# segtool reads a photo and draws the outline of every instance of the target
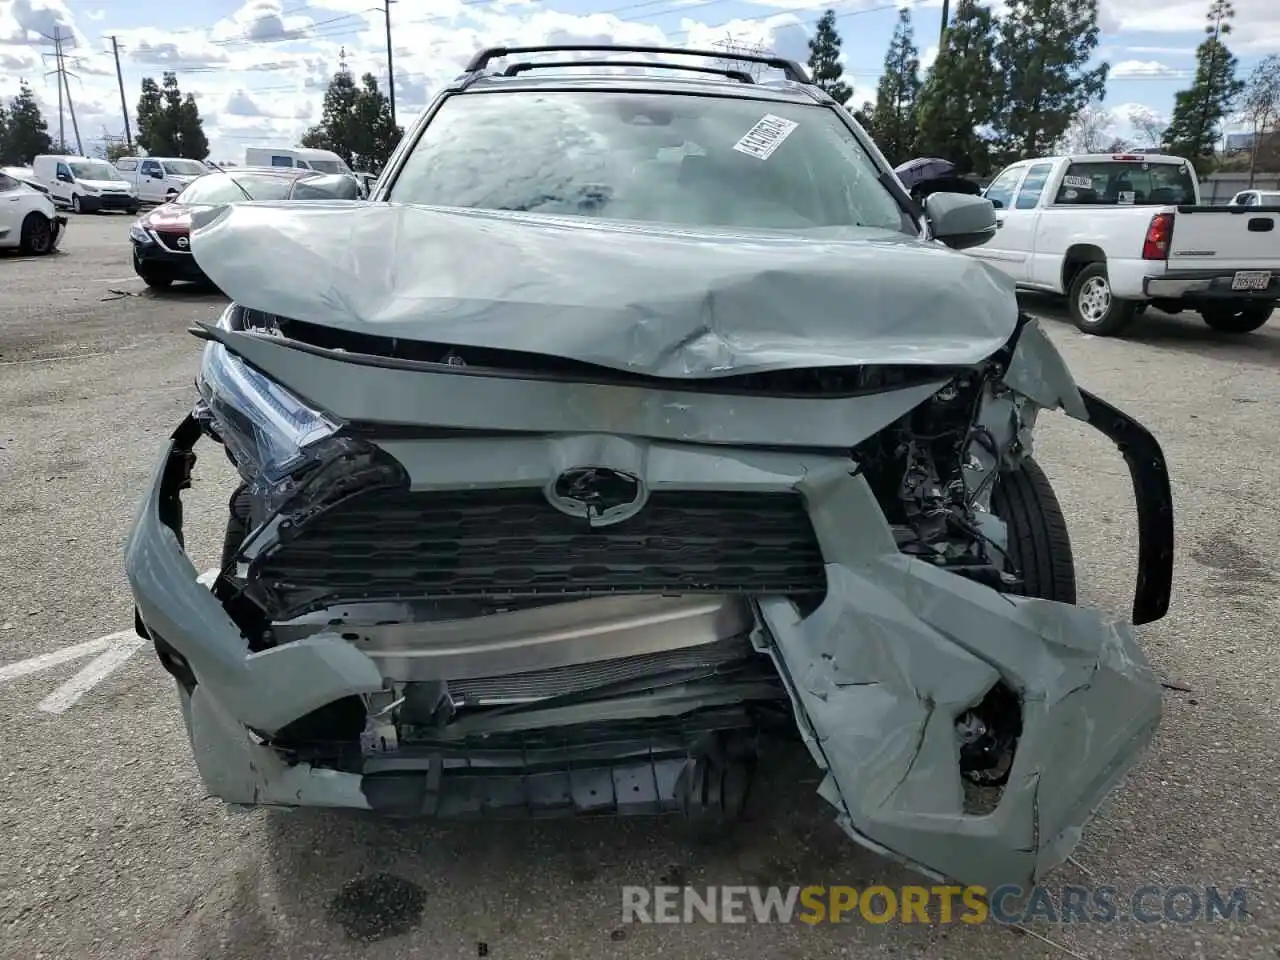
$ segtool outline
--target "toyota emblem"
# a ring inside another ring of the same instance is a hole
[[[177,246],[182,249],[187,249],[189,246],[189,240],[187,236],[182,236],[176,239]]]
[[[640,478],[632,474],[606,467],[574,467],[564,471],[546,488],[545,495],[551,505],[566,515],[586,519],[590,527],[601,527],[621,522],[635,516],[644,506],[648,498],[647,488]]]

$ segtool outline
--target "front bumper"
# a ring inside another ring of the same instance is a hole
[[[140,203],[137,197],[127,194],[100,194],[96,195],[85,195],[80,198],[82,212],[91,213],[105,211],[124,211],[130,213],[137,213],[140,208]]]
[[[157,239],[145,244],[131,239],[135,272],[157,274],[175,279],[196,282],[207,282],[207,278],[191,254],[169,249]]]
[[[1159,277],[1147,277],[1143,283],[1143,294],[1152,299],[1168,299],[1191,302],[1269,302],[1280,301],[1280,270],[1273,272],[1269,286],[1265,289],[1240,291],[1231,289],[1235,270],[1194,270],[1190,271],[1171,271]]]
[[[65,234],[68,222],[68,218],[64,215],[56,215],[51,218],[52,241],[51,252],[58,250],[60,244]]]
[[[751,603],[750,643],[773,662],[813,757],[828,772],[820,790],[853,840],[934,876],[974,884],[1031,883],[1070,853],[1086,820],[1150,741],[1161,715],[1160,687],[1130,629],[1090,609],[1006,595],[900,554],[892,531],[867,484],[846,458],[796,447],[780,451],[728,445],[732,433],[759,430],[759,421],[724,419],[720,444],[644,439],[631,421],[654,411],[603,399],[589,405],[569,404],[585,432],[611,420],[609,431],[510,439],[403,439],[378,443],[421,489],[539,485],[572,463],[590,462],[640,475],[650,488],[796,491],[802,496],[825,560],[827,592],[817,609],[804,615],[791,600],[770,596]],[[582,764],[583,750],[600,760],[600,742],[559,747],[562,766],[548,777],[476,782],[477,755],[439,745],[413,756],[363,757],[341,770],[283,757],[262,739],[330,703],[379,695],[408,668],[372,650],[361,633],[339,625],[254,653],[221,602],[201,584],[182,547],[180,491],[188,484],[199,427],[189,417],[169,440],[129,537],[126,564],[140,624],[176,678],[197,765],[210,792],[231,802],[348,807],[443,815],[484,812],[494,807],[612,809],[687,810],[690,730],[671,730],[660,744],[611,737],[606,764]],[[1172,548],[1171,506],[1165,462],[1155,441],[1133,420],[1081,391],[1086,418],[1126,449],[1138,502],[1144,573],[1134,597],[1138,622],[1161,616],[1168,603]],[[1002,683],[1019,692],[1023,729],[1007,785],[992,813],[967,812],[955,741],[956,719]],[[396,370],[378,370],[382,390],[369,395],[334,369],[313,377],[327,364],[357,366],[258,341],[260,368],[286,382],[308,384],[311,400],[359,403],[376,398],[387,420],[396,420]],[[504,406],[505,416],[539,418],[538,395],[558,385],[529,381],[524,402]],[[702,410],[685,403],[685,435],[697,429]],[[513,381],[479,380],[471,389],[515,390]],[[494,405],[439,407],[470,416]],[[498,746],[523,757],[531,745],[522,741]],[[394,773],[400,792],[387,800],[387,773]],[[398,371],[419,381],[416,402],[425,410],[421,375]]]

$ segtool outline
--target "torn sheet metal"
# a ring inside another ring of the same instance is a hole
[[[896,232],[868,229],[751,233],[488,211],[419,207],[382,203],[335,205],[245,203],[201,217],[192,236],[192,252],[205,274],[234,301],[257,310],[353,332],[548,355],[659,377],[702,378],[776,369],[855,365],[957,365],[977,363],[1004,346],[1016,327],[1017,309],[1012,280],[980,261]]]
[[[888,549],[885,536],[868,536],[862,549],[848,541],[842,562],[828,563],[828,597],[816,612],[802,620],[791,603],[777,598],[760,602],[759,647],[773,654],[792,696],[812,753],[829,774],[819,792],[838,809],[838,820],[853,839],[935,876],[990,888],[1009,883],[1029,886],[1069,855],[1092,813],[1151,741],[1161,715],[1161,688],[1130,628],[1083,607],[1005,595]],[[966,813],[956,722],[1000,681],[1013,690],[1022,703],[1021,729],[1007,783],[993,812]],[[883,525],[869,490],[858,496],[843,483],[841,523],[871,530]],[[849,514],[861,502],[867,509]]]

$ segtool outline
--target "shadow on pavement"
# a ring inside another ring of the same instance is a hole
[[[623,923],[622,887],[741,885],[771,886],[904,884],[921,883],[920,877],[855,845],[834,823],[834,810],[815,794],[821,775],[801,743],[771,743],[743,817],[731,824],[700,826],[676,817],[649,817],[465,821],[391,820],[357,812],[313,810],[269,811],[263,823],[263,848],[251,866],[242,868],[189,919],[182,937],[210,960],[262,955],[282,960],[320,955],[372,957],[442,956],[565,957],[663,954],[661,940],[711,937],[724,946],[725,938],[784,942],[797,932],[790,924],[759,924],[671,926]],[[938,932],[919,926],[864,927],[862,937],[920,951]],[[838,954],[849,937],[847,924],[800,927],[823,956]]]
[[[1236,335],[1217,332],[1205,325],[1198,314],[1189,312],[1173,315],[1151,308],[1137,317],[1121,339],[1126,342],[1140,343],[1155,347],[1196,353],[1207,358],[1280,365],[1280,311],[1262,328],[1252,333]],[[1073,327],[1063,299],[1040,294],[1019,294],[1019,301],[1024,309],[1040,317]]]

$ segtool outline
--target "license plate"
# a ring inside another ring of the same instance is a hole
[[[1241,291],[1246,290],[1264,290],[1269,287],[1272,275],[1270,271],[1236,271],[1233,277],[1231,290]]]

